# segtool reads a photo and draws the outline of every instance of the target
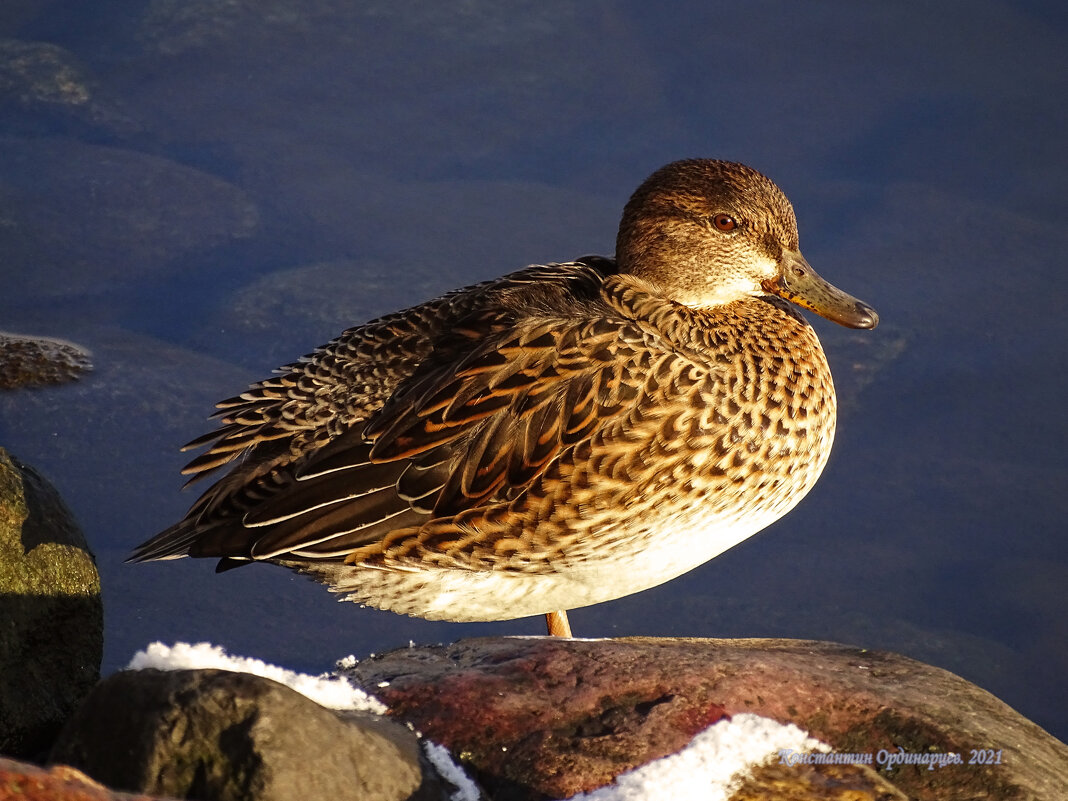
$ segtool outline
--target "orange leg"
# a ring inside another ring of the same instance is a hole
[[[546,621],[549,635],[559,637],[572,637],[572,634],[567,615],[566,610],[562,610],[546,614]]]

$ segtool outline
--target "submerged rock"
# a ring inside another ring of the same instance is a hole
[[[99,577],[92,555],[77,524],[53,487],[31,468],[15,461],[0,447],[0,620],[4,621],[0,643],[0,754],[33,757],[47,749],[58,730],[98,679],[103,647],[103,624]]]
[[[140,126],[118,101],[105,95],[87,67],[73,53],[51,42],[0,38],[0,112],[7,112],[0,120],[0,128],[28,133],[39,132],[53,135],[56,125],[81,133],[112,136],[127,136],[140,132]]]
[[[25,106],[49,105],[66,106],[78,106],[86,104],[91,97],[85,68],[78,64],[71,54],[55,44],[7,39],[0,39],[0,101],[15,102]]]
[[[256,207],[241,189],[217,177],[161,157],[122,148],[85,144],[71,139],[0,136],[0,178],[4,192],[4,225],[0,226],[0,248],[6,261],[2,290],[8,297],[67,296],[106,291],[112,282],[125,283],[182,269],[191,253],[200,256],[252,236],[260,220]]]
[[[83,373],[93,369],[89,352],[73,343],[62,340],[43,337],[29,337],[0,332],[0,389],[11,389],[64,383],[75,380]]]

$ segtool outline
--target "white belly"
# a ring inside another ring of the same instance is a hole
[[[463,622],[505,620],[582,607],[622,597],[662,584],[701,565],[771,524],[789,512],[812,488],[826,463],[834,433],[833,418],[818,435],[819,441],[808,459],[784,458],[781,446],[769,440],[760,456],[768,465],[778,462],[782,469],[772,475],[756,471],[731,488],[704,501],[668,495],[635,496],[626,510],[606,506],[575,523],[584,534],[569,546],[563,561],[530,569],[464,569],[420,564],[401,569],[327,563],[288,564],[319,579],[348,600],[391,611],[425,618]]]
[[[363,567],[335,567],[329,575],[320,572],[329,568],[316,566],[315,573],[329,582],[333,591],[345,595],[345,599],[404,614],[426,618],[464,622],[512,619],[586,606],[622,597],[662,584],[697,567],[749,537],[781,517],[800,500],[800,495],[757,513],[736,511],[708,514],[697,508],[658,522],[640,549],[614,549],[583,561],[582,565],[560,565],[555,572],[483,571],[448,569],[393,570]]]

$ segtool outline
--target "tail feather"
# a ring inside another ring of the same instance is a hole
[[[200,532],[187,519],[158,534],[154,537],[138,546],[133,551],[125,561],[129,563],[134,563],[181,558],[190,555],[190,550],[196,542]]]

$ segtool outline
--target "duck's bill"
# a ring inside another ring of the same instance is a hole
[[[785,251],[781,260],[778,277],[763,281],[763,289],[846,327],[870,329],[878,324],[878,316],[874,309],[865,303],[835,287],[817,274],[798,251]]]

